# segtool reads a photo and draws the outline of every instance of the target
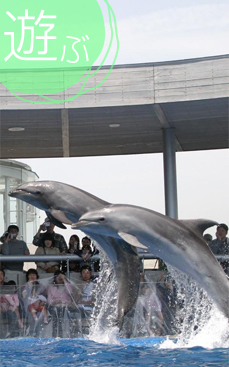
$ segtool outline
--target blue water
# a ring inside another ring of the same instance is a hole
[[[82,367],[113,367],[122,366],[141,367],[146,366],[165,367],[187,367],[191,366],[200,367],[229,367],[229,350],[224,348],[214,349],[205,349],[200,347],[176,349],[160,349],[160,345],[164,342],[164,338],[119,339],[117,344],[100,344],[90,340],[82,339],[48,339],[25,338],[21,339],[0,340],[0,367],[9,367],[56,366],[67,367],[71,366]]]

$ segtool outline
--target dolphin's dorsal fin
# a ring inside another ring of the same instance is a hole
[[[67,229],[67,227],[61,222],[54,217],[51,213],[47,211],[46,214],[47,216],[54,225],[55,223],[55,227],[56,226],[63,229]]]
[[[179,222],[181,222],[187,227],[188,227],[202,235],[203,235],[203,233],[206,229],[215,225],[218,225],[218,223],[212,220],[200,219],[196,219],[194,220],[179,220]]]
[[[139,242],[139,241],[136,236],[123,232],[118,232],[119,236],[125,241],[132,245],[132,246],[144,249],[148,249],[148,247]]]

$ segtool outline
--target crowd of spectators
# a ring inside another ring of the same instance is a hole
[[[0,314],[1,322],[5,320],[7,325],[6,337],[11,337],[21,335],[37,335],[41,329],[38,324],[47,329],[51,318],[52,322],[52,337],[64,336],[63,327],[71,314],[71,319],[77,319],[77,323],[72,321],[68,329],[68,334],[73,330],[72,325],[78,325],[74,330],[77,332],[82,331],[82,323],[79,324],[79,319],[89,317],[93,309],[94,301],[92,294],[94,286],[94,276],[91,274],[98,274],[99,268],[99,260],[93,261],[93,255],[99,254],[99,251],[91,241],[90,237],[84,237],[81,244],[78,236],[74,234],[70,237],[68,246],[63,236],[54,231],[55,226],[47,217],[44,222],[40,227],[33,239],[33,243],[37,248],[34,254],[39,256],[46,255],[50,256],[67,255],[78,255],[78,261],[69,261],[69,266],[70,274],[75,273],[79,275],[77,278],[78,283],[68,280],[66,276],[67,265],[66,261],[51,260],[49,261],[36,261],[36,269],[30,269],[25,273],[23,270],[24,263],[21,261],[9,261],[0,263]],[[18,239],[19,229],[18,225],[10,225],[7,230],[0,239],[1,243],[0,252],[2,256],[13,256],[30,255],[30,252],[25,242]]]
[[[18,287],[14,281],[5,282],[5,273],[3,269],[0,270],[0,322],[1,324],[0,337],[35,336],[73,337],[87,333],[89,320],[92,313],[95,299],[93,293],[96,278],[92,276],[91,266],[85,265],[81,269],[81,281],[76,284],[68,280],[63,271],[58,270],[49,278],[45,280],[39,280],[39,275],[36,269],[31,268],[26,273],[26,283],[22,286]]]
[[[34,254],[39,256],[46,255],[77,255],[81,261],[70,261],[70,271],[80,273],[80,270],[83,265],[90,265],[95,272],[98,272],[100,267],[99,260],[92,260],[93,255],[99,254],[99,251],[89,237],[85,236],[82,240],[82,244],[80,244],[80,238],[75,234],[70,237],[68,246],[64,237],[54,231],[55,226],[47,217],[44,223],[40,226],[38,231],[34,237],[32,242],[37,248]],[[25,242],[17,238],[19,233],[19,227],[16,225],[10,225],[7,230],[0,239],[2,243],[0,250],[0,254],[4,256],[5,255],[12,256],[29,255],[30,252]],[[58,270],[62,270],[66,272],[67,268],[66,261],[40,261],[36,263],[39,275],[49,273],[54,273]],[[15,272],[22,273],[24,264],[23,262],[9,261],[11,262],[3,262],[0,267],[5,269],[6,279],[10,280]]]
[[[53,337],[62,337],[66,336],[65,328],[68,323],[68,337],[80,335],[83,323],[88,329],[88,320],[93,310],[95,299],[93,292],[95,284],[94,274],[99,274],[100,264],[98,259],[94,260],[93,256],[100,253],[89,237],[85,236],[81,241],[75,233],[69,238],[68,246],[63,236],[54,231],[55,225],[47,218],[33,238],[33,243],[37,248],[34,254],[41,256],[46,255],[50,256],[63,255],[77,255],[79,261],[69,259],[69,269],[71,274],[79,273],[79,284],[66,278],[67,262],[50,259],[50,261],[36,261],[36,269],[29,269],[26,273],[26,281],[19,287],[18,274],[24,274],[22,261],[9,261],[0,263],[0,319],[8,325],[6,330],[5,337],[12,337],[20,335],[39,335],[40,332],[48,329]],[[166,330],[166,334],[172,334],[176,331],[171,321],[175,313],[176,295],[172,282],[166,277],[163,285],[158,284],[157,288],[153,289],[142,279],[139,296],[135,311],[148,323],[148,332],[160,335]],[[229,260],[224,257],[229,255],[228,225],[221,223],[217,227],[215,240],[210,234],[203,235],[213,254],[223,256],[219,260],[225,272],[229,275]],[[19,227],[11,224],[0,239],[1,243],[0,252],[2,256],[10,256],[31,255],[25,241],[18,239]],[[163,308],[170,304],[170,313]],[[16,272],[17,278],[13,277]]]

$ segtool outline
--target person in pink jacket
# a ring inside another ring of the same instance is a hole
[[[55,337],[63,337],[63,321],[66,314],[68,310],[68,306],[71,306],[74,301],[72,296],[73,292],[72,287],[65,276],[64,272],[59,270],[54,273],[53,284],[50,285],[48,291],[48,297],[49,311],[52,316],[53,325],[53,329],[52,336]]]
[[[23,328],[23,322],[22,322],[19,310],[19,299],[18,297],[16,283],[12,280],[7,283],[7,286],[10,286],[11,289],[9,294],[5,294],[1,297],[4,297],[5,300],[4,304],[5,308],[5,312],[9,310],[15,313],[17,318],[18,324],[21,329]]]

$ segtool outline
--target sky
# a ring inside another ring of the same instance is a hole
[[[117,18],[120,43],[120,50],[117,63],[132,63],[174,60],[217,55],[228,54],[229,16],[229,5],[228,1],[199,0],[167,1],[144,0],[140,1],[136,0],[131,1],[112,0],[108,1],[113,8]]]
[[[191,0],[175,1],[163,0],[159,2],[152,0],[108,0],[116,16],[120,46],[118,58],[116,64],[125,64],[176,60],[192,58],[228,54],[229,27],[229,1],[199,0]],[[55,180],[74,185],[112,203],[127,203],[141,206],[165,213],[164,204],[163,154],[148,154],[142,155],[98,157],[48,159],[19,159],[30,166],[36,172],[41,180]],[[193,152],[181,152],[176,154],[177,166],[178,201],[178,214],[180,219],[206,218],[229,224],[228,200],[229,196],[228,184],[229,180],[228,164],[229,160],[229,149],[221,150]],[[65,231],[57,229],[58,233],[63,233],[67,241],[73,231],[69,229]],[[215,227],[206,232],[214,235]],[[42,213],[41,220],[45,217]]]

